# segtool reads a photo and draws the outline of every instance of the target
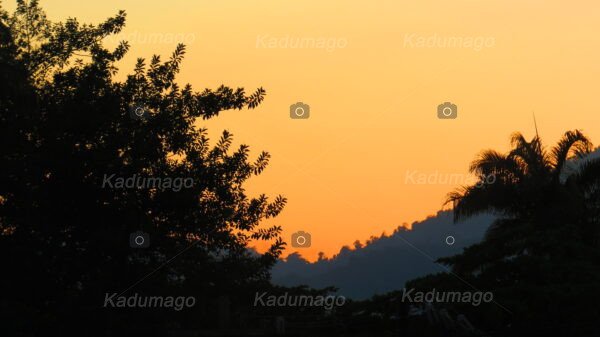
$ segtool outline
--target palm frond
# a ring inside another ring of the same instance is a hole
[[[593,159],[587,160],[580,164],[580,166],[576,173],[572,177],[577,185],[581,187],[584,191],[589,192],[596,191],[600,189],[600,158]]]
[[[519,163],[525,170],[525,173],[535,175],[549,173],[549,162],[548,157],[543,148],[540,138],[536,135],[531,141],[527,141],[521,133],[514,133],[511,137],[511,143],[513,147],[508,156]]]
[[[513,184],[505,184],[497,181],[496,183],[487,185],[462,187],[448,194],[445,204],[453,203],[454,221],[457,222],[479,214],[488,212],[495,213],[501,213],[506,215],[517,212],[514,206],[517,197]]]
[[[515,183],[523,178],[525,174],[523,165],[512,157],[505,155],[493,150],[486,150],[479,154],[477,158],[472,162],[469,168],[470,172],[479,176],[484,177],[494,176],[494,181],[501,180],[507,183],[511,182]]]
[[[583,135],[578,129],[573,131],[567,131],[561,138],[556,146],[552,148],[551,155],[552,163],[554,167],[554,176],[558,179],[567,160],[575,158],[580,158],[588,154],[592,151],[592,144],[585,135]]]

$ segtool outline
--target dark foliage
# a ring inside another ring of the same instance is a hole
[[[480,243],[466,248],[462,254],[438,260],[451,267],[452,271],[411,281],[407,286],[425,289],[443,289],[462,288],[473,291],[480,290],[494,292],[494,302],[480,307],[448,305],[453,308],[467,313],[482,329],[500,334],[525,336],[540,335],[585,336],[597,334],[600,330],[598,325],[600,294],[600,159],[585,158],[592,150],[591,142],[578,130],[566,132],[556,146],[547,152],[537,135],[529,142],[519,133],[512,137],[513,148],[507,155],[490,150],[482,152],[471,166],[471,171],[484,179],[494,175],[493,184],[481,182],[450,194],[448,201],[454,204],[455,217],[457,221],[481,212],[494,212],[499,219],[490,227],[484,240]]]
[[[247,293],[268,283],[270,268],[284,248],[279,225],[268,228],[259,225],[263,219],[276,217],[287,201],[279,195],[272,202],[264,194],[252,199],[245,194],[244,183],[267,167],[269,154],[264,152],[251,161],[247,145],[232,150],[232,135],[227,132],[211,147],[205,130],[197,126],[202,119],[213,118],[223,111],[256,108],[266,93],[261,87],[251,94],[224,86],[196,92],[188,85],[181,87],[174,82],[186,50],[181,44],[165,62],[155,55],[149,62],[139,59],[133,72],[123,83],[115,80],[116,64],[129,49],[125,41],[114,50],[105,49],[102,39],[123,29],[126,15],[122,12],[98,25],[80,24],[75,18],[56,24],[47,20],[37,1],[18,0],[16,12],[10,14],[0,8],[0,103],[0,242],[2,335],[20,336],[37,335],[123,335],[129,333],[164,336],[167,329],[188,324],[214,324],[210,302],[220,296],[234,297],[239,293]],[[106,292],[171,296],[195,296],[199,302],[195,308],[178,314],[161,309],[141,311],[103,308]],[[155,188],[103,188],[104,175],[193,179],[193,187],[179,190]],[[129,248],[129,233],[141,228],[150,234],[151,246],[145,249]],[[247,247],[251,240],[271,241],[271,248],[264,254],[253,253]],[[131,106],[142,106],[147,114],[141,119],[130,118]]]

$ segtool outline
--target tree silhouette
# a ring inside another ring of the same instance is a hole
[[[448,202],[453,203],[455,220],[459,221],[479,213],[492,212],[498,217],[488,230],[482,242],[466,248],[462,254],[437,260],[451,267],[451,272],[428,276],[408,282],[407,287],[444,290],[493,291],[495,303],[475,308],[463,305],[449,305],[459,312],[466,312],[480,328],[515,336],[546,335],[550,334],[575,336],[592,335],[599,332],[596,322],[600,312],[596,304],[600,302],[600,249],[599,245],[600,225],[600,159],[589,157],[593,145],[579,130],[567,132],[551,150],[546,150],[537,135],[529,142],[519,132],[512,136],[512,150],[505,154],[491,150],[483,151],[470,166],[470,171],[480,177],[480,181],[449,194]]]
[[[277,216],[285,205],[286,199],[278,195],[272,202],[264,194],[254,198],[247,197],[243,184],[251,177],[260,174],[268,164],[270,154],[263,152],[251,162],[247,144],[232,150],[232,135],[225,131],[215,145],[211,146],[205,129],[198,127],[198,120],[216,117],[223,110],[255,109],[265,97],[262,87],[249,95],[241,88],[222,87],[195,92],[190,85],[181,87],[175,82],[186,48],[179,44],[168,61],[154,55],[149,63],[139,58],[132,74],[123,82],[116,81],[117,63],[128,51],[128,42],[121,42],[113,51],[103,47],[103,39],[122,30],[127,15],[122,11],[98,25],[81,24],[74,18],[62,23],[49,22],[37,1],[18,0],[16,11],[11,14],[0,8],[0,73],[2,77],[0,99],[0,133],[2,140],[0,171],[0,255],[3,276],[0,285],[7,292],[0,301],[0,315],[3,319],[3,329],[15,335],[55,335],[86,331],[86,335],[122,335],[128,330],[155,335],[164,335],[166,327],[191,321],[211,323],[210,300],[225,295],[232,297],[265,284],[269,279],[269,270],[283,249],[280,226],[261,227],[262,220]],[[196,296],[200,302],[193,313],[183,314],[175,321],[173,313],[158,310],[134,311],[102,308],[106,292]],[[104,178],[113,174],[118,177],[134,176],[193,179],[193,186],[179,190],[166,188],[106,188]],[[129,233],[140,229],[149,233],[151,245],[144,250],[129,247]],[[262,255],[248,250],[251,240],[271,242],[270,248]],[[131,118],[132,109],[143,108],[144,118]]]
[[[600,181],[600,160],[589,160],[576,169],[566,167],[568,160],[581,159],[591,152],[592,144],[579,130],[566,132],[557,144],[548,153],[537,136],[528,142],[521,134],[517,133],[512,138],[513,149],[508,154],[502,154],[492,150],[483,151],[470,167],[470,172],[482,177],[480,182],[449,194],[448,201],[454,204],[455,221],[483,212],[494,212],[500,217],[488,230],[483,246],[487,247],[486,254],[479,256],[489,263],[491,258],[500,260],[508,256],[519,256],[525,254],[552,254],[556,252],[556,243],[549,238],[565,238],[561,235],[573,236],[592,246],[597,246],[600,230],[594,221],[598,221],[598,185]],[[453,264],[457,270],[473,271],[473,268],[482,266],[478,261],[472,266],[444,259]],[[493,183],[485,183],[488,176],[494,176]]]

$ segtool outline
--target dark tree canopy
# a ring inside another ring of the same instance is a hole
[[[487,331],[502,331],[508,335],[521,336],[555,335],[584,336],[600,333],[597,323],[600,312],[597,305],[600,301],[600,159],[591,157],[592,143],[581,131],[567,131],[555,146],[547,151],[538,135],[529,141],[519,133],[512,135],[512,150],[505,154],[492,150],[483,151],[471,165],[470,171],[480,176],[482,180],[471,186],[467,186],[449,194],[448,201],[454,205],[454,214],[457,221],[484,212],[495,213],[498,218],[489,228],[483,241],[466,248],[463,253],[438,260],[451,268],[451,272],[428,276],[409,282],[408,287],[454,291],[458,289],[493,291],[495,302],[483,307],[455,306],[454,310],[469,313],[469,317]]]
[[[270,158],[266,151],[251,159],[248,145],[233,148],[233,136],[225,130],[218,140],[210,141],[201,123],[220,114],[257,108],[267,94],[261,87],[249,93],[242,88],[221,87],[194,91],[190,85],[180,86],[176,81],[186,49],[179,44],[167,60],[155,55],[149,60],[140,58],[124,80],[117,80],[118,65],[130,48],[125,40],[111,50],[102,41],[124,29],[126,14],[122,11],[98,25],[83,24],[72,18],[62,22],[50,22],[36,0],[18,0],[13,14],[0,7],[0,288],[0,336],[165,336],[178,329],[216,326],[218,302],[251,303],[254,292],[267,288],[275,294],[328,294],[336,289],[287,288],[271,286],[269,271],[284,249],[280,225],[264,226],[262,221],[278,216],[287,201],[284,197],[247,196],[245,182],[264,171]],[[476,307],[460,304],[446,306],[452,313],[465,313],[478,327],[496,336],[539,335],[589,336],[599,335],[600,299],[600,159],[588,159],[593,145],[581,131],[567,131],[555,147],[547,150],[537,136],[530,140],[517,133],[512,138],[512,148],[507,154],[491,150],[482,152],[469,168],[483,180],[448,195],[457,221],[486,211],[498,215],[483,241],[439,262],[449,267],[448,271],[407,282],[406,288],[458,291],[493,291],[495,302]],[[360,326],[366,333],[400,331],[397,320],[382,321],[380,312],[395,316],[410,305],[398,302],[394,293],[339,308],[344,321],[336,326]],[[194,297],[197,305],[185,311],[116,309],[103,307],[107,294]],[[149,234],[150,244],[147,248],[130,248],[130,233],[141,230]],[[298,314],[297,310],[272,307],[253,309],[260,315]],[[254,252],[248,245],[257,240],[271,245],[264,253]],[[141,178],[145,183],[120,186],[117,179]],[[304,317],[322,317],[322,310],[308,307]],[[402,317],[403,327],[412,332],[409,319]],[[175,179],[193,182],[176,188]],[[242,321],[247,312],[231,312]],[[376,313],[365,320],[365,312]]]
[[[232,135],[225,131],[214,145],[210,143],[205,130],[197,125],[201,120],[215,117],[224,110],[254,109],[264,99],[265,91],[261,88],[248,95],[243,88],[222,87],[195,92],[190,85],[180,86],[175,82],[186,48],[179,44],[169,59],[163,61],[158,55],[147,61],[140,58],[132,73],[122,82],[115,80],[117,65],[129,48],[125,41],[112,51],[103,46],[103,38],[121,31],[127,15],[123,12],[97,25],[81,24],[75,18],[59,23],[50,22],[36,1],[19,0],[14,14],[0,8],[0,128],[2,143],[0,159],[0,256],[2,269],[0,311],[3,327],[17,335],[58,335],[45,328],[61,326],[65,334],[86,327],[87,335],[104,335],[124,327],[161,335],[170,318],[169,313],[149,311],[143,315],[126,311],[112,311],[102,308],[105,292],[120,292],[194,296],[206,303],[221,295],[231,296],[268,282],[270,268],[283,249],[280,226],[264,227],[261,220],[278,216],[287,200],[279,195],[270,201],[264,194],[254,198],[247,196],[243,184],[251,177],[260,174],[268,164],[269,154],[263,151],[255,160],[250,158],[247,144],[232,150]],[[178,190],[165,188],[106,188],[104,178],[113,174],[118,177],[134,176],[193,179],[193,187]],[[129,248],[129,233],[139,229],[149,233],[152,245],[145,249]],[[253,252],[247,246],[253,239],[271,242],[271,247],[264,255]],[[146,115],[141,120],[129,117],[134,107],[141,107]],[[200,317],[204,306],[200,303],[193,315]]]

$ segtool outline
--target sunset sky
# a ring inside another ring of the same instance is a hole
[[[97,23],[123,9],[127,11],[127,26],[121,37],[130,41],[131,50],[120,66],[123,75],[131,71],[136,58],[159,54],[167,58],[182,37],[188,48],[178,82],[192,84],[197,91],[224,85],[245,87],[249,92],[261,86],[267,91],[266,101],[256,110],[223,113],[218,118],[202,123],[215,139],[224,128],[232,132],[238,142],[250,145],[255,155],[264,149],[272,154],[271,165],[247,187],[249,194],[285,195],[289,202],[280,216],[271,222],[282,225],[287,242],[291,234],[301,229],[312,234],[312,247],[299,250],[307,259],[314,260],[320,250],[330,257],[344,245],[392,230],[399,225],[423,219],[441,209],[446,194],[458,185],[449,183],[415,184],[418,175],[466,174],[469,163],[482,149],[508,150],[510,133],[521,131],[529,138],[535,133],[532,115],[534,111],[539,131],[546,145],[553,145],[564,131],[578,128],[600,145],[600,35],[600,3],[596,1],[533,1],[529,0],[381,1],[322,0],[284,1],[229,1],[41,0],[41,4],[53,21],[76,16],[80,22]],[[436,106],[447,101],[458,105],[458,119],[438,120]],[[288,106],[299,101],[311,105],[310,119],[290,119]],[[326,45],[314,44],[291,49],[291,41],[325,40]],[[3,0],[3,6],[14,9],[13,0]],[[284,256],[296,250],[289,246]]]

